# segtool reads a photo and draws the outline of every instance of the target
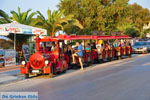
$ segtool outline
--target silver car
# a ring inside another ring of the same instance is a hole
[[[150,51],[150,41],[147,41],[147,49],[149,53]]]
[[[148,51],[148,46],[146,41],[138,41],[140,42],[136,42],[133,46],[133,53],[147,53]]]

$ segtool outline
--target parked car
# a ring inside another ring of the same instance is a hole
[[[147,49],[149,53],[150,51],[150,41],[147,41]]]
[[[138,41],[140,42],[136,42],[133,46],[133,53],[147,53],[148,51],[148,45],[146,44],[149,44],[145,41]]]

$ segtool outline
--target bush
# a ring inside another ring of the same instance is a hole
[[[140,33],[138,29],[134,28],[127,28],[125,32],[125,34],[130,36],[134,38],[135,37],[139,37],[140,35]]]

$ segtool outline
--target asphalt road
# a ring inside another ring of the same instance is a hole
[[[107,63],[103,64],[95,65],[91,67],[86,68],[84,71],[76,70],[78,71],[69,71],[65,74],[60,75],[54,78],[50,79],[46,77],[42,78],[33,78],[16,82],[12,82],[14,83],[0,85],[0,90],[1,92],[8,91],[18,91],[16,92],[27,91],[38,92],[39,94],[39,100],[150,100],[150,61],[150,54],[146,54],[148,55],[144,55],[132,58]]]
[[[10,69],[9,70],[6,66],[6,69],[1,70],[0,68],[0,85],[3,84],[4,84],[14,81],[23,79],[24,78],[20,75],[20,71],[19,67]]]

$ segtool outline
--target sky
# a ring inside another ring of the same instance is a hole
[[[29,9],[30,7],[32,10],[33,11],[38,11],[36,10],[41,11],[46,17],[46,13],[48,8],[52,10],[57,10],[57,5],[59,4],[60,0],[0,0],[0,9],[4,10],[4,11],[10,15],[10,11],[14,10],[16,11],[19,6],[23,12],[24,11],[25,11]],[[131,4],[135,2],[145,8],[148,8],[150,11],[150,0],[130,0],[129,4],[130,3]]]

